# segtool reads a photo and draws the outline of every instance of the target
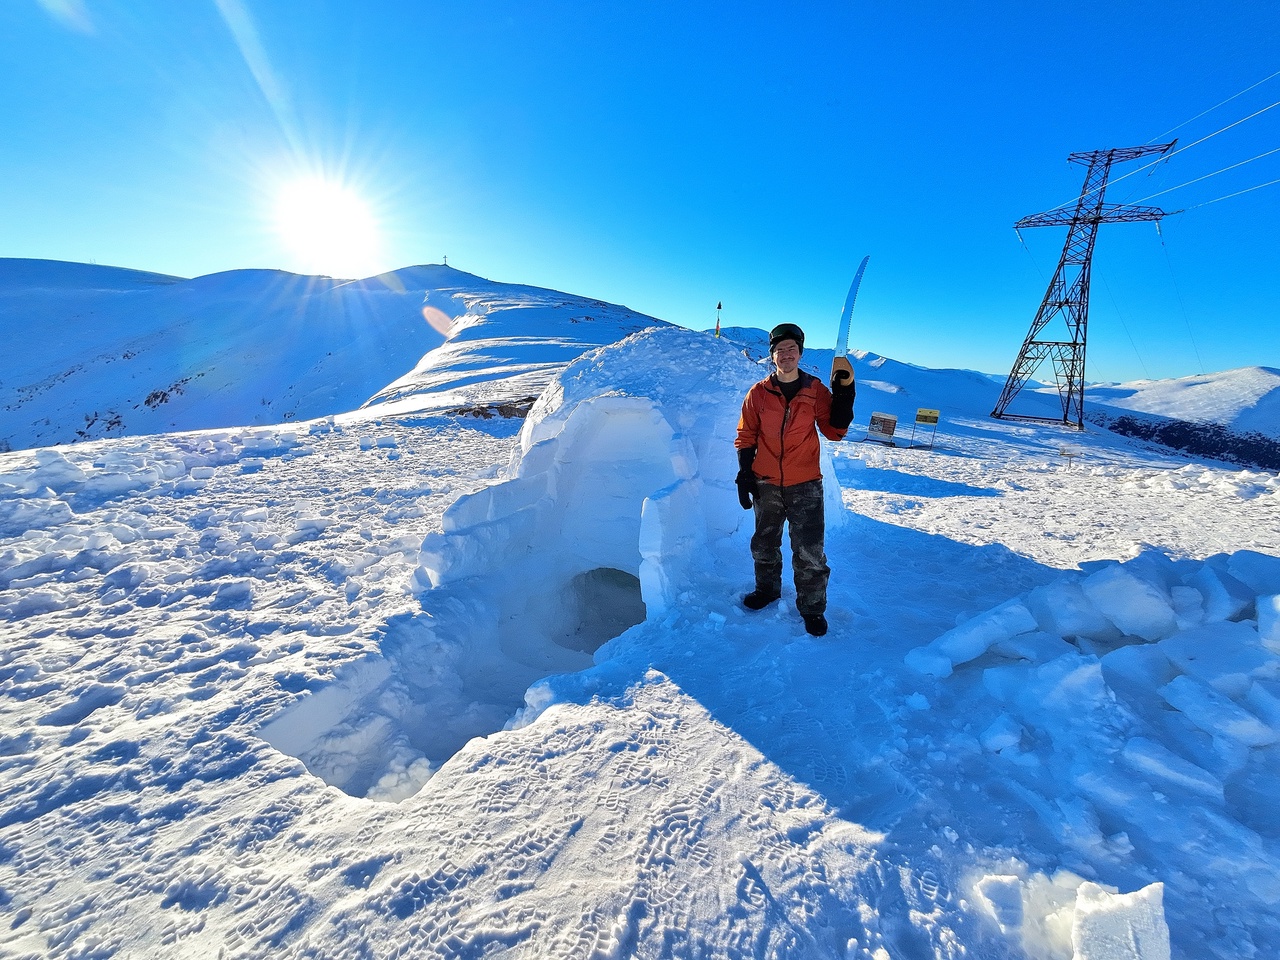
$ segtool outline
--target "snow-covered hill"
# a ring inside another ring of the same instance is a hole
[[[402,411],[415,406],[405,398],[431,388],[436,395],[417,406],[468,404],[467,381],[508,379],[510,391],[489,390],[487,396],[517,401],[537,394],[566,363],[583,352],[657,321],[608,304],[535,288],[490,282],[444,266],[413,267],[353,283],[270,271],[241,270],[189,280],[100,266],[24,260],[0,260],[0,325],[8,345],[0,386],[0,450],[47,446],[107,437],[306,420],[356,409],[376,394]],[[506,371],[485,370],[484,321],[502,319]]]
[[[1218,423],[1238,433],[1258,433],[1280,440],[1280,370],[1270,367],[1254,366],[1212,374],[1157,381],[1146,380],[1122,384],[1094,384],[1089,387],[1088,394],[1092,404],[1122,410],[1129,410],[1184,421]]]
[[[0,259],[0,324],[9,350],[0,375],[0,450],[172,431],[282,423],[344,413],[365,405],[371,416],[454,410],[520,416],[564,366],[585,352],[662,322],[613,304],[535,287],[493,282],[440,265],[411,267],[356,282],[248,269],[188,280],[120,268],[36,260]],[[1131,411],[1190,421],[1207,420],[1239,433],[1257,432],[1280,442],[1280,372],[1257,367],[1177,380],[1089,386],[1087,408],[1111,417]],[[935,407],[954,395],[966,416],[990,413],[1004,378],[968,371],[935,371],[861,352],[860,389],[878,391],[877,407],[906,423],[920,406]],[[1055,390],[1024,391],[1020,410],[1054,418],[1061,414]],[[722,333],[757,359],[768,352],[764,331],[734,328]],[[831,351],[810,343],[805,366],[820,374],[829,368]],[[947,383],[958,376],[972,389],[948,392]]]
[[[741,395],[763,373],[761,331],[692,332],[617,311],[608,330],[585,300],[475,288],[438,306],[458,335],[450,363],[426,362],[370,407],[308,421],[118,438],[0,453],[0,957],[580,957],[1137,960],[1280,956],[1280,477],[1169,457],[1118,436],[988,419],[990,378],[859,354],[856,424],[844,444],[825,444],[831,634],[807,636],[791,602],[750,614],[737,601],[751,584],[750,517],[736,506],[732,437]],[[873,411],[900,415],[899,446],[862,443]],[[608,343],[572,359],[573,345],[542,348],[582,328]],[[916,408],[942,409],[938,433],[907,440]],[[484,415],[544,383],[526,418]],[[821,371],[831,357],[813,348],[805,362]]]

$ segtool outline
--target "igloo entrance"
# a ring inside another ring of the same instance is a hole
[[[445,591],[422,613],[396,618],[384,626],[380,653],[344,668],[331,684],[310,694],[263,726],[259,734],[276,748],[301,760],[310,773],[352,796],[393,802],[414,794],[438,768],[471,740],[503,731],[523,706],[525,690],[548,675],[586,669],[598,648],[646,618],[638,577],[612,568],[594,568],[558,584],[529,584],[521,602],[467,602]]]

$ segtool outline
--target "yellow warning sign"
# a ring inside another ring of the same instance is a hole
[[[936,425],[939,421],[940,415],[940,411],[936,409],[918,408],[916,416],[916,423],[931,424]]]

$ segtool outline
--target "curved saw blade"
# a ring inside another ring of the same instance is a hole
[[[835,352],[835,356],[840,357],[847,356],[852,314],[862,278],[869,259],[869,254],[863,258],[854,278],[846,300],[839,325]]]

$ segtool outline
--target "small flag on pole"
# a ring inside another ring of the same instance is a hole
[[[717,313],[715,335],[718,339],[720,335],[720,311],[722,307],[722,302],[717,302]]]

